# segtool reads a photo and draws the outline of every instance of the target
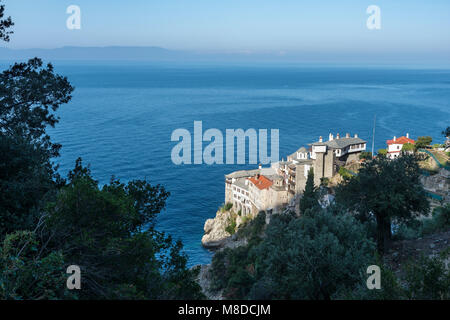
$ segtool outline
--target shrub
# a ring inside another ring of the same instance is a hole
[[[434,208],[431,218],[425,218],[408,225],[404,224],[400,224],[397,230],[394,235],[394,239],[414,239],[438,232],[442,232],[450,230],[450,205],[448,204],[443,207]]]
[[[213,257],[212,271],[214,288],[224,290],[225,297],[231,299],[328,299],[332,297],[342,288],[352,288],[359,282],[361,273],[370,265],[375,249],[375,244],[367,238],[365,227],[350,215],[338,214],[325,210],[319,210],[314,214],[295,219],[292,215],[274,215],[263,236],[251,239],[248,245],[232,249],[225,249],[220,255]],[[248,225],[254,227],[263,225],[264,216],[260,215]]]
[[[243,218],[245,219],[243,225],[237,232],[237,237],[241,239],[246,237],[250,241],[257,239],[262,233],[266,225],[266,224],[265,220],[266,216],[265,212],[261,212],[253,219],[252,219],[245,217]]]
[[[221,213],[223,213],[229,211],[233,206],[233,204],[231,203],[225,203],[227,204],[223,204],[219,209]]]
[[[362,151],[359,157],[361,159],[367,160],[372,159],[372,152],[366,151],[363,152]]]
[[[413,152],[415,149],[414,145],[410,143],[407,143],[403,145],[402,150],[404,152]]]
[[[232,235],[236,232],[236,217],[232,216],[228,221],[228,225],[225,229],[225,231]]]
[[[320,186],[324,187],[328,187],[329,183],[330,183],[330,179],[326,177],[323,177],[320,179],[321,183],[320,181]]]
[[[337,172],[345,179],[350,179],[352,176],[348,170],[344,167],[340,167],[339,171]]]
[[[423,137],[418,137],[417,142],[416,140],[415,146],[416,150],[428,147],[432,142],[432,138],[429,136],[421,136]]]
[[[422,300],[427,299],[438,300],[440,299],[445,300],[450,299],[450,271],[446,268],[444,260],[449,257],[449,253],[445,252],[441,256],[437,256],[429,258],[423,256],[416,262],[411,262],[407,265],[405,278],[406,282],[406,295],[408,299],[420,299]]]

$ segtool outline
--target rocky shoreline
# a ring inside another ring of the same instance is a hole
[[[217,249],[225,245],[226,241],[232,236],[224,229],[226,229],[233,214],[229,211],[222,212],[221,210],[218,210],[215,218],[206,220],[204,226],[204,231],[205,233],[202,238],[201,242],[203,246],[208,249]]]
[[[220,208],[216,213],[215,218],[206,220],[204,226],[204,234],[201,241],[202,245],[207,249],[216,250],[226,246],[233,246],[235,232],[246,222],[255,218],[251,215],[240,215],[236,213],[231,209],[226,211]]]

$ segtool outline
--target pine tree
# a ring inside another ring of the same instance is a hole
[[[305,214],[308,209],[310,210],[318,207],[319,194],[317,189],[314,184],[314,173],[312,167],[309,171],[304,193],[300,201],[300,210],[301,214]]]

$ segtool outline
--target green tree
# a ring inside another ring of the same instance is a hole
[[[407,143],[402,146],[402,152],[414,152],[415,150],[415,145],[411,143]]]
[[[365,227],[352,216],[329,210],[319,209],[314,214],[296,218],[290,215],[278,215],[273,217],[264,235],[260,237],[258,241],[250,241],[249,245],[233,249],[227,249],[215,255],[212,264],[213,284],[216,289],[223,289],[226,297],[232,299],[332,299],[339,292],[346,289],[351,290],[361,281],[361,275],[372,262],[375,250],[375,243],[368,239]]]
[[[17,63],[0,74],[0,270],[0,299],[54,299],[77,298],[102,299],[195,299],[204,297],[194,279],[195,273],[186,268],[187,258],[182,251],[182,243],[154,229],[156,217],[164,208],[168,194],[161,185],[153,186],[145,181],[134,181],[124,184],[115,179],[101,188],[92,177],[88,168],[82,166],[81,160],[77,161],[75,169],[69,173],[68,182],[58,177],[51,158],[58,156],[61,146],[52,142],[45,129],[58,123],[56,112],[59,106],[70,101],[73,88],[65,77],[55,74],[52,65],[44,66],[40,59],[35,58],[25,63]],[[67,265],[80,265],[82,273],[82,290],[69,295],[65,289]],[[9,41],[11,18],[3,19],[4,9],[3,4],[0,8],[0,39]]]
[[[372,157],[372,152],[368,151],[364,151],[363,153],[362,151],[359,157],[361,159],[368,160],[372,159],[373,155]]]
[[[61,252],[57,251],[53,251],[45,255],[40,249],[42,245],[34,232],[28,231],[18,231],[11,234],[7,235],[0,247],[0,299],[29,300],[33,300],[75,298],[76,296],[66,288],[66,281],[67,277],[64,258]]]
[[[444,252],[441,257],[437,256],[429,258],[421,256],[417,261],[411,261],[407,264],[406,269],[405,281],[406,283],[406,295],[407,299],[418,299],[422,300],[426,299],[435,300],[446,300],[450,299],[450,272],[445,264],[445,260],[449,258],[449,251]]]
[[[446,300],[450,299],[450,272],[445,266],[445,262],[449,255],[449,251],[447,250],[436,256],[430,257],[426,257],[422,256],[416,259],[406,262],[397,274],[387,265],[380,261],[375,263],[381,267],[381,277],[382,285],[380,290],[368,290],[364,282],[368,275],[364,275],[360,285],[350,292],[342,292],[338,298],[342,299],[363,300]]]
[[[349,171],[349,170],[344,167],[340,167],[338,172],[341,176],[341,177],[345,179],[349,179],[352,178],[352,175]]]
[[[319,205],[318,201],[319,199],[319,193],[317,188],[315,187],[314,182],[314,172],[312,168],[311,168],[308,173],[307,181],[306,184],[304,192],[301,199],[300,200],[300,211],[303,215],[304,214],[308,211],[306,210],[311,210],[318,207]]]
[[[419,180],[420,172],[417,155],[405,155],[395,160],[391,161],[384,157],[378,157],[363,164],[357,176],[339,185],[336,190],[336,201],[346,207],[349,211],[358,213],[358,217],[363,221],[374,219],[377,225],[377,240],[379,253],[383,253],[386,249],[391,238],[391,223],[393,219],[399,222],[410,221],[422,214],[427,214],[429,210],[429,204],[422,185]]]
[[[54,194],[59,183],[55,178],[55,172],[50,160],[50,156],[47,151],[29,137],[23,137],[19,135],[12,135],[0,132],[0,241],[8,233],[18,230],[32,230],[46,201]]]
[[[61,252],[68,263],[80,266],[83,279],[83,289],[79,294],[80,298],[87,299],[193,299],[202,297],[200,289],[194,280],[195,274],[186,268],[187,258],[182,252],[182,242],[174,242],[170,237],[154,229],[156,215],[164,208],[169,193],[160,185],[152,186],[144,181],[134,181],[124,184],[115,179],[101,188],[91,175],[89,168],[83,167],[80,158],[74,170],[70,172],[68,184],[59,191],[56,201],[49,203],[46,212],[45,223],[42,231],[47,239],[45,252]]]
[[[12,21],[11,17],[4,18],[5,6],[1,3],[2,1],[0,0],[0,40],[2,40],[8,42],[10,39],[9,35],[13,33],[10,29],[14,24]]]
[[[450,137],[450,127],[447,127],[443,132],[442,130],[442,135],[445,137]]]
[[[381,156],[387,156],[387,150],[385,149],[379,149],[377,152],[378,155]]]
[[[423,137],[418,137],[417,141],[415,143],[415,149],[418,150],[426,147],[432,144],[432,138],[429,136],[421,136]]]
[[[59,155],[60,145],[52,143],[45,131],[48,126],[53,126],[59,121],[54,113],[60,105],[70,101],[73,88],[67,79],[54,73],[52,65],[43,66],[42,61],[36,58],[24,63],[17,63],[0,74],[0,240],[8,233],[17,230],[31,229],[36,221],[45,199],[57,186],[60,181],[56,174],[51,159]],[[5,6],[0,5],[0,40],[9,41],[9,35],[13,32],[8,29],[13,25],[11,18],[4,18]]]

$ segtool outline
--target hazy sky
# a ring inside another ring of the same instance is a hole
[[[65,46],[157,46],[173,49],[220,52],[274,52],[280,54],[307,51],[346,53],[378,53],[402,54],[408,52],[450,56],[450,0],[254,0],[69,0],[4,0],[8,14],[12,16],[16,24],[12,41],[7,46],[13,48],[51,48]],[[82,14],[82,30],[68,30],[66,26],[66,8],[72,4],[80,6]],[[381,30],[367,30],[367,6],[374,4],[381,8]]]

